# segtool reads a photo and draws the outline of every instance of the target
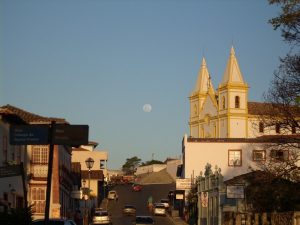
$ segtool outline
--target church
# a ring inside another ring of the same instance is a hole
[[[223,79],[216,90],[214,89],[206,62],[205,58],[202,59],[202,62],[195,86],[189,97],[190,103],[190,116],[189,120],[190,136],[196,138],[251,138],[263,135],[280,133],[280,129],[264,129],[264,125],[260,122],[258,117],[261,116],[266,103],[252,102],[248,102],[248,92],[249,88],[242,74],[236,57],[234,48],[231,47],[230,53],[223,77]]]
[[[253,170],[262,168],[258,167],[269,161],[283,162],[291,158],[292,147],[283,148],[282,141],[288,144],[297,137],[296,144],[300,141],[295,128],[288,129],[283,127],[275,121],[274,125],[268,126],[263,118],[268,118],[271,108],[269,103],[255,102],[248,102],[248,95],[249,88],[240,69],[234,48],[232,46],[222,80],[216,90],[213,86],[205,58],[202,59],[201,65],[194,88],[189,96],[190,106],[189,127],[191,132],[183,137],[182,146],[182,165],[179,169],[180,178],[190,179],[192,184],[197,184],[197,211],[198,219],[197,224],[205,225],[212,224],[225,224],[226,214],[235,213],[240,216],[245,214],[244,207],[238,207],[243,204],[244,196],[244,184],[238,183],[228,184],[237,178],[245,176]],[[188,196],[189,190],[185,189],[185,196]]]

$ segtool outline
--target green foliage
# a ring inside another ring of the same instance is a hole
[[[0,215],[0,224],[3,225],[28,225],[27,220],[30,224],[32,221],[32,206],[29,206],[27,210],[28,210],[28,215],[25,208],[15,209],[11,209],[10,212],[1,212]],[[27,219],[27,215],[29,216],[28,221]]]
[[[122,171],[127,175],[131,175],[134,174],[134,173],[136,169],[140,164],[141,163],[141,159],[135,156],[134,157],[128,158],[127,158],[125,163],[122,167]]]
[[[205,170],[204,175],[207,176],[211,175],[213,173],[211,167],[213,166],[209,163],[207,163],[205,167]]]
[[[157,160],[150,160],[152,161],[147,161],[142,163],[141,166],[144,166],[156,164],[164,164],[164,162]]]
[[[261,172],[259,173],[253,173],[245,179],[248,184],[245,189],[246,199],[247,203],[252,205],[252,210],[255,212],[279,212],[299,210],[300,202],[299,189],[300,191],[300,183],[294,183],[290,181],[272,176],[273,175]]]
[[[291,43],[294,42],[299,43],[300,39],[300,19],[299,21],[300,15],[300,0],[289,0],[291,1],[283,0],[269,0],[269,4],[274,4],[279,5],[281,6],[281,10],[280,15],[268,21],[273,25],[273,26],[275,30],[281,27],[282,35],[285,40]]]

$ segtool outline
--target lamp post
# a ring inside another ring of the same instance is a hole
[[[90,173],[92,166],[93,168],[94,160],[90,157],[85,160],[86,166],[88,169],[88,192],[89,190],[88,194],[89,200],[90,198]],[[88,219],[87,220],[88,222]]]
[[[86,166],[88,169],[88,186],[90,192],[90,173],[92,166],[93,168],[94,160],[90,157],[85,160]]]
[[[85,186],[86,184],[86,180],[84,180],[86,179],[82,180],[83,188],[83,198],[85,203],[84,208],[85,213],[86,211],[86,199],[87,201],[86,194],[86,190]]]

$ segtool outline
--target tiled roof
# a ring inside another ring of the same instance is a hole
[[[214,143],[300,143],[300,137],[299,133],[294,135],[265,135],[255,138],[200,138],[188,137],[187,141],[190,142],[196,142],[203,143],[207,142]]]
[[[282,112],[280,105],[275,105],[271,103],[253,102],[248,102],[248,114],[251,115],[280,115]],[[295,106],[296,107],[290,107],[289,110],[292,114],[296,116],[300,116],[300,108]],[[282,105],[282,109],[287,109],[286,107]]]
[[[57,123],[69,123],[64,119],[62,118],[46,117],[31,113],[22,109],[16,107],[8,104],[0,107],[0,114],[7,115],[13,115],[18,117],[25,122],[30,124],[31,123],[51,123],[51,121],[55,121]]]
[[[90,151],[90,150],[79,147],[77,148],[72,148],[72,151]]]

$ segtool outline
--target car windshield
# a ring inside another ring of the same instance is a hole
[[[95,212],[94,215],[95,216],[108,216],[108,212],[106,211],[97,211],[99,212]]]
[[[124,208],[136,208],[134,206],[130,205],[125,205]]]
[[[151,223],[153,223],[153,219],[150,217],[136,217],[136,223],[153,224]]]
[[[168,203],[170,201],[166,199],[161,199],[161,203]]]

